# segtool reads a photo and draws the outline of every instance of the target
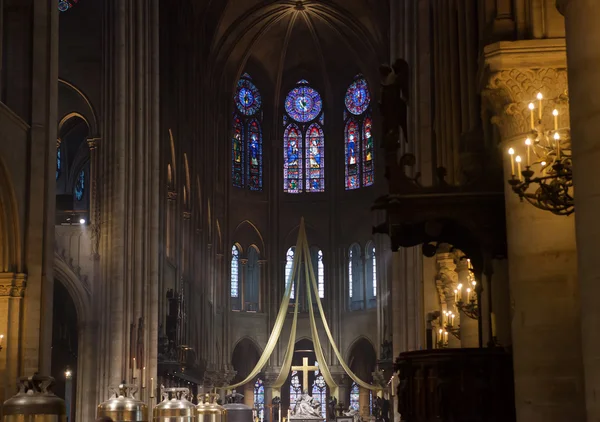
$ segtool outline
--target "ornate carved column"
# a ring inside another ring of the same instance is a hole
[[[478,321],[467,316],[462,312],[460,312],[460,335],[461,347],[465,348],[474,347],[478,347],[479,343],[478,334]],[[462,253],[461,256],[457,256],[456,265],[456,270],[459,283],[465,286],[469,286],[469,269],[467,260]],[[481,303],[480,305],[480,312],[481,310]]]
[[[263,312],[263,303],[265,303],[265,299],[263,296],[266,291],[267,281],[267,276],[266,272],[267,266],[267,260],[258,260],[259,270],[259,281],[258,285],[259,289],[258,296],[258,305],[257,312]]]
[[[240,259],[240,266],[239,279],[238,292],[240,299],[240,310],[246,310],[245,301],[245,288],[247,267],[248,259]]]
[[[573,219],[551,214],[520,200],[505,182],[505,196],[510,290],[513,309],[512,328],[516,409],[518,421],[538,422],[580,421],[584,420],[583,385],[579,307],[576,282],[577,268]],[[483,93],[484,101],[494,114],[492,122],[497,125],[501,137],[505,180],[510,179],[511,167],[507,152],[509,147],[518,145],[521,150],[530,129],[528,104],[540,91],[550,103],[541,117],[552,125],[552,102],[565,97],[567,92],[567,79],[564,43],[560,40],[539,40],[493,44],[485,48],[485,65],[489,72],[487,86]],[[570,346],[557,348],[557,341]],[[530,63],[532,68],[523,68],[523,63]]]
[[[600,316],[597,300],[600,294],[600,269],[597,256],[597,244],[600,233],[597,214],[600,210],[600,185],[598,181],[598,163],[600,163],[600,104],[598,100],[600,96],[600,51],[596,48],[600,40],[600,2],[592,0],[559,0],[557,4],[565,19],[568,54],[570,109],[574,183],[575,189],[575,208],[576,236],[579,272],[579,286],[581,298],[582,331],[583,335],[582,349],[585,379],[585,395],[588,421],[600,420],[600,398],[596,392],[600,381],[600,341],[595,334]]]

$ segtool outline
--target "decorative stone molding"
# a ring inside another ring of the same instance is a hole
[[[535,100],[537,93],[541,92],[544,96],[544,105],[542,118],[548,127],[552,127],[553,118],[552,111],[555,107],[560,110],[561,127],[568,126],[568,85],[566,69],[546,68],[536,69],[512,69],[495,72],[490,75],[486,87],[482,92],[483,106],[493,111],[492,123],[498,127],[503,140],[508,140],[527,133],[531,131],[530,111],[528,107],[529,103]]]
[[[100,138],[88,138],[87,141],[88,146],[90,150],[95,150],[97,147],[98,141],[100,141]]]
[[[184,211],[183,214],[183,219],[188,220],[192,219],[191,218],[191,212],[188,211]]]
[[[436,258],[437,268],[438,272],[436,276],[436,285],[440,299],[440,303],[444,304],[450,301],[454,300],[454,289],[456,289],[458,284],[458,275],[455,270],[456,266],[454,253],[450,252],[437,253]]]
[[[26,281],[27,275],[22,273],[0,273],[0,296],[5,297],[24,297],[26,286]]]
[[[177,198],[177,192],[175,191],[169,190],[167,194],[168,200],[173,201],[175,201]]]

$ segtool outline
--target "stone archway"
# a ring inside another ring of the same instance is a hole
[[[363,381],[370,383],[374,380],[372,374],[375,371],[377,360],[375,349],[370,341],[364,337],[358,337],[352,344],[348,356],[348,364],[354,374]],[[373,398],[372,392],[364,388],[352,385],[351,380],[348,386],[348,392],[347,403],[351,404],[352,387],[358,388],[359,396],[359,413],[363,416],[370,416]]]
[[[234,384],[244,380],[250,373],[260,359],[261,353],[260,349],[252,339],[245,337],[240,340],[234,347],[232,355],[232,364],[237,373],[231,384]],[[250,382],[237,388],[237,392],[244,395],[244,401],[246,405],[253,407],[253,388],[255,379],[250,381]]]
[[[71,330],[68,334],[71,342],[75,341],[77,345],[76,350],[77,357],[73,366],[69,366],[73,374],[72,388],[73,392],[72,407],[77,410],[73,414],[72,421],[81,422],[95,418],[95,402],[88,397],[96,397],[95,367],[96,363],[96,351],[94,346],[97,326],[92,317],[92,307],[89,289],[71,268],[59,255],[55,254],[54,274],[55,278],[54,299],[54,309],[64,307],[64,313],[70,315],[74,321],[70,322],[71,327],[66,329]],[[55,360],[53,346],[52,371],[53,376],[58,379],[65,380],[64,367],[55,367],[55,363],[64,366],[64,363]],[[56,326],[57,321],[53,321],[53,343],[61,338],[55,336]]]

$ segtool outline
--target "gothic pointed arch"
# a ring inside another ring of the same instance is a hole
[[[232,186],[239,188],[247,188],[252,191],[263,191],[263,163],[262,98],[261,93],[248,73],[244,73],[238,81],[233,100],[235,108],[233,116],[232,131]]]
[[[284,129],[283,146],[284,151],[283,162],[283,189],[285,193],[318,192],[325,192],[325,138],[323,129],[324,121],[323,101],[319,92],[311,86],[307,80],[301,79],[288,93],[284,102],[284,108],[283,125]]]
[[[0,156],[0,179],[4,181],[0,186],[0,272],[23,272],[21,257],[21,242],[19,232],[20,225],[16,200],[12,180]]]
[[[345,126],[344,136],[345,140],[345,190],[351,190],[371,186],[374,182],[374,141],[372,136],[371,97],[366,79],[359,73],[348,87],[344,99],[345,107],[343,115]]]

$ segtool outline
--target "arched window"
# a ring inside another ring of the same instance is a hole
[[[247,311],[253,311],[255,312],[259,310],[259,284],[260,280],[259,257],[258,250],[254,247],[250,247],[248,250],[247,261],[245,269],[246,273],[244,281],[244,309]]]
[[[351,190],[372,185],[374,181],[374,167],[373,163],[374,145],[372,136],[371,99],[367,83],[362,75],[357,75],[346,91],[344,116],[345,128],[345,190]]]
[[[318,369],[315,373],[315,380],[312,387],[312,398],[318,400],[321,405],[322,418],[326,420],[327,406],[327,386],[323,376]],[[315,362],[315,366],[319,366],[317,362]]]
[[[365,295],[363,271],[361,256],[361,249],[358,244],[354,244],[349,248],[348,261],[348,269],[349,275],[348,279],[349,285],[350,310],[360,310],[364,309],[364,301]]]
[[[318,250],[317,255],[317,278],[318,290],[319,298],[324,298],[324,271],[323,254],[322,250]]]
[[[261,379],[257,379],[254,385],[254,407],[257,411],[257,415],[260,420],[264,420],[265,392],[263,383]]]
[[[78,176],[74,190],[75,198],[77,201],[81,201],[83,198],[85,191],[85,171],[81,170]]]
[[[61,150],[60,143],[57,147],[57,151],[56,168],[56,180],[58,180],[60,176],[61,172],[61,168],[62,164],[61,159]]]
[[[356,411],[359,411],[360,407],[360,392],[359,387],[356,382],[353,382],[351,387],[350,394],[350,409],[352,409]]]
[[[302,387],[300,383],[297,371],[293,371],[291,376],[290,387],[290,409],[294,409],[297,399],[301,396],[302,392]]]
[[[240,252],[238,246],[234,245],[231,250],[232,254],[231,262],[230,285],[230,293],[232,305],[232,310],[240,310],[239,291],[239,268]]]
[[[254,191],[260,191],[263,187],[263,175],[262,130],[261,126],[262,118],[262,103],[261,94],[246,72],[238,82],[234,98],[236,109],[233,117],[232,134],[232,186],[240,188],[248,188]]]
[[[366,290],[367,308],[372,308],[376,307],[377,285],[377,271],[376,258],[375,247],[373,242],[368,242],[365,248],[365,263],[366,269],[365,273],[366,279]]]
[[[290,247],[286,254],[285,277],[285,286],[287,290],[287,286],[288,288],[288,283],[293,282],[291,279],[295,249],[295,247]],[[295,299],[295,286],[293,283],[291,293],[291,299]]]
[[[324,138],[323,128],[324,116],[322,100],[320,94],[308,84],[307,80],[301,80],[286,96],[284,107],[286,113],[283,119],[284,129],[284,192],[290,193],[311,192],[323,192],[325,187]]]

